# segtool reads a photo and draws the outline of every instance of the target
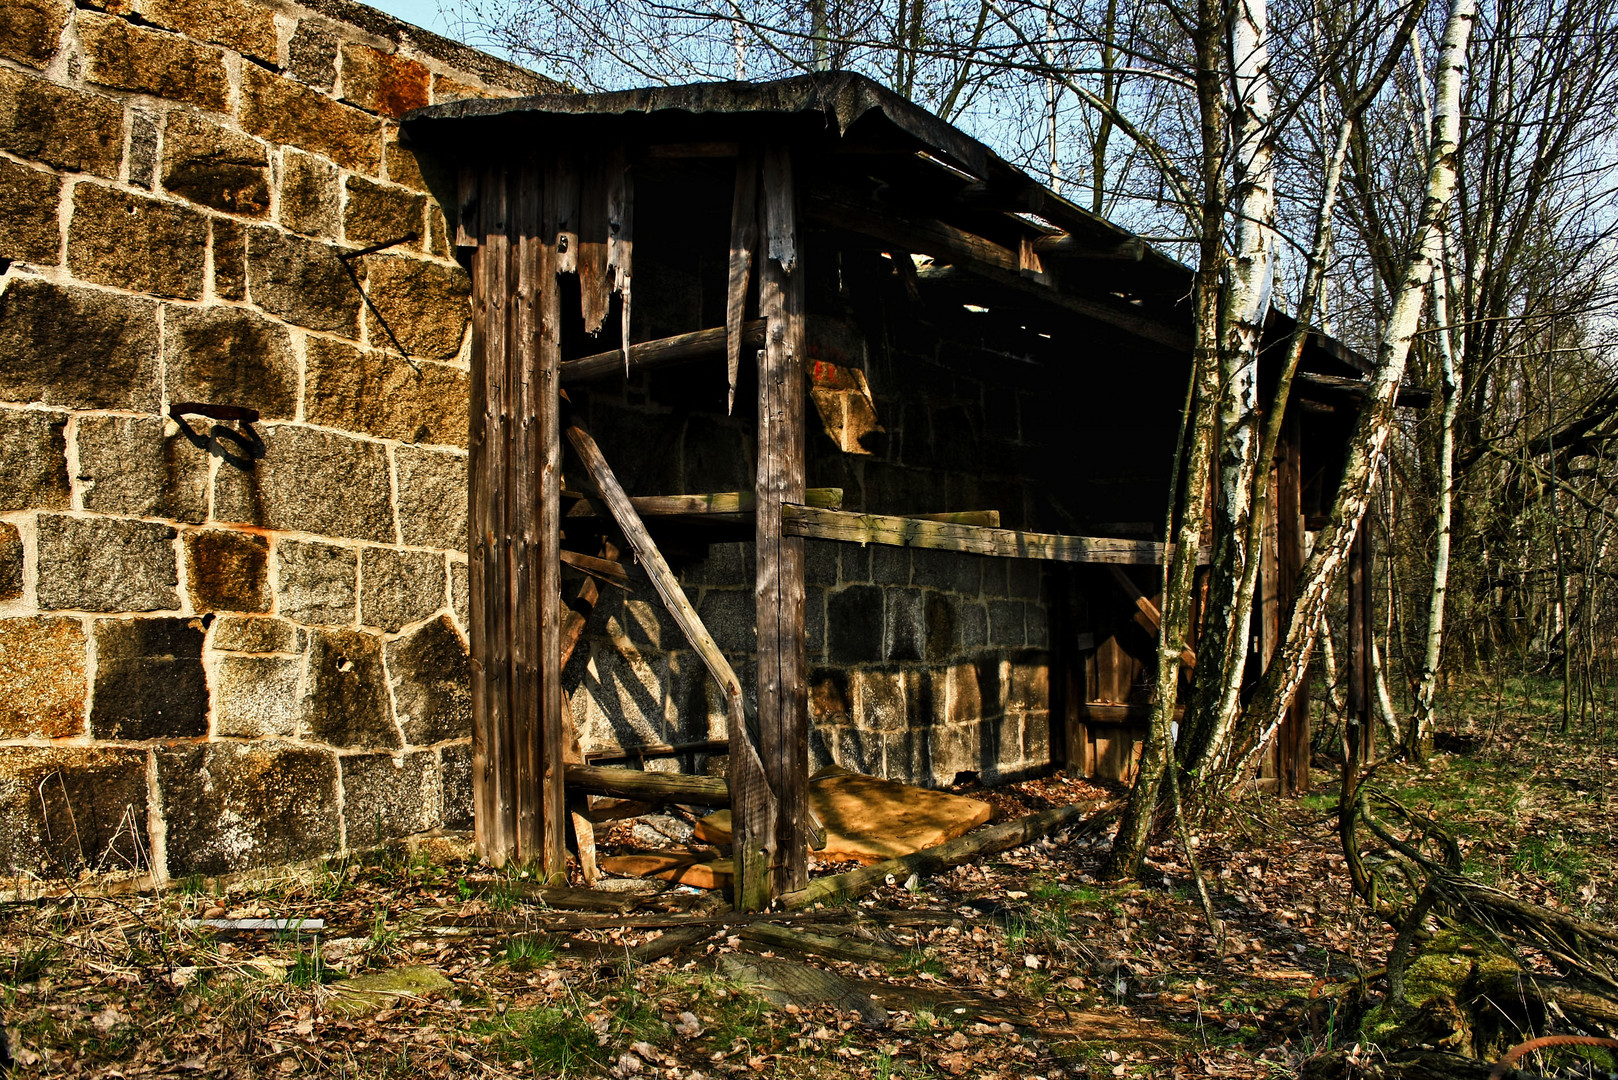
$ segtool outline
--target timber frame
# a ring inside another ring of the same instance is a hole
[[[805,652],[805,538],[961,552],[1068,565],[1070,594],[1111,595],[1118,619],[1059,624],[1065,744],[1053,755],[1084,771],[1128,779],[1144,710],[1140,676],[1151,653],[1129,643],[1156,630],[1155,577],[1164,546],[1136,526],[1093,524],[1093,536],[1001,526],[1001,512],[962,506],[906,515],[841,509],[842,491],[808,488],[806,448],[814,259],[849,253],[888,261],[893,283],[963,323],[994,307],[981,350],[1033,354],[1050,347],[1041,319],[1095,329],[1113,348],[1138,350],[1170,372],[1189,357],[1188,269],[1126,232],[1062,199],[960,132],[862,77],[837,73],[756,85],[726,83],[603,94],[464,101],[415,112],[405,128],[428,162],[447,163],[434,186],[473,282],[469,577],[475,807],[479,850],[495,863],[536,863],[552,879],[565,874],[569,828],[587,878],[595,872],[583,794],[614,790],[610,770],[583,768],[573,742],[561,676],[603,583],[623,584],[625,545],[724,697],[729,783],[647,780],[670,797],[733,808],[737,907],[754,910],[807,885],[807,855],[819,832],[808,805],[809,670]],[[631,497],[568,392],[693,362],[710,365],[729,414],[740,390],[757,394],[753,491]],[[1352,419],[1365,362],[1318,335],[1307,355],[1274,478],[1278,522],[1266,537],[1257,666],[1275,649],[1279,613],[1302,559],[1307,515],[1331,495],[1333,453]],[[636,239],[687,225],[648,217],[653,180],[727,187],[728,235],[691,235],[690,252],[722,252],[723,323],[642,339]],[[758,704],[749,710],[741,680],[692,605],[652,533],[670,520],[752,528]],[[1267,767],[1285,792],[1308,784],[1308,702],[1296,703]],[[1174,416],[1157,417],[1151,444],[1117,450],[1168,459]],[[587,574],[576,598],[564,601],[563,565]],[[1129,482],[1162,501],[1152,479]],[[1291,329],[1278,314],[1273,339]],[[1109,386],[1132,375],[1108,370]]]

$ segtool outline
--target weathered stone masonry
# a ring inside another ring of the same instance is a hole
[[[139,867],[163,875],[219,872],[367,847],[396,834],[471,824],[465,624],[466,275],[454,259],[443,215],[395,120],[411,107],[463,97],[544,90],[535,76],[342,0],[87,0],[6,0],[0,14],[0,874]],[[416,367],[399,357],[336,255],[411,234],[416,237],[353,264]],[[177,401],[249,407],[262,416],[251,428],[167,414]]]
[[[398,834],[472,826],[466,617],[467,280],[438,200],[455,186],[413,155],[396,122],[411,107],[463,97],[547,90],[535,76],[341,0],[7,0],[0,4],[0,875],[136,868],[164,876],[222,872],[367,848]],[[1051,762],[1051,612],[1061,576],[1031,561],[806,542],[812,760],[928,783],[1017,774]],[[825,431],[811,434],[809,484],[843,488],[845,508],[897,513],[995,507],[1011,527],[1050,527],[1036,511],[1037,462],[1048,458],[1039,386],[935,337],[869,342],[844,330],[811,341],[850,381],[816,382]],[[608,588],[563,679],[586,750],[722,738],[725,715],[712,683],[635,567],[632,593]],[[750,490],[754,419],[680,375],[581,390],[574,399],[634,494]],[[752,693],[755,643],[752,544],[726,541],[669,548],[688,593]],[[713,325],[712,296],[643,260],[637,276],[637,339]],[[352,265],[412,362],[402,359],[336,256],[416,234]],[[180,401],[254,408],[262,418],[249,427],[168,413]],[[700,755],[648,761],[648,767],[705,767]]]

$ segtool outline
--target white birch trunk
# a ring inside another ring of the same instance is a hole
[[[1443,406],[1440,434],[1436,549],[1434,557],[1423,663],[1416,692],[1416,698],[1406,750],[1417,759],[1424,758],[1434,715],[1437,673],[1442,651],[1452,537],[1455,431],[1462,388],[1462,377],[1456,359],[1464,348],[1464,328],[1451,332],[1448,303],[1453,264],[1446,251],[1441,273],[1435,276],[1433,288],[1435,318],[1438,328]]]
[[[1236,0],[1231,22],[1235,132],[1235,245],[1224,284],[1225,301],[1220,353],[1221,391],[1219,410],[1219,495],[1215,509],[1217,543],[1211,601],[1199,646],[1198,688],[1187,716],[1192,756],[1196,757],[1229,726],[1224,688],[1242,681],[1252,606],[1244,592],[1250,566],[1256,565],[1251,546],[1255,474],[1268,474],[1259,461],[1258,349],[1272,298],[1276,205],[1266,0]]]
[[[1302,588],[1279,655],[1266,673],[1250,706],[1262,726],[1260,737],[1250,746],[1234,775],[1240,776],[1277,730],[1306,675],[1308,661],[1331,588],[1346,563],[1347,554],[1362,521],[1377,468],[1389,436],[1395,400],[1424,303],[1427,287],[1442,256],[1442,224],[1456,187],[1460,96],[1465,77],[1467,45],[1475,18],[1475,0],[1452,0],[1438,66],[1436,104],[1430,148],[1428,181],[1409,263],[1380,342],[1369,394],[1357,421],[1332,513],[1301,575]]]

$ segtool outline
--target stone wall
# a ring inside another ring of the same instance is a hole
[[[465,97],[546,90],[534,75],[342,0],[5,0],[0,18],[0,874],[136,868],[164,875],[219,872],[364,848],[403,832],[470,825],[465,532],[468,283],[425,175],[395,122],[410,107]],[[413,238],[352,264],[411,361],[401,358],[337,255],[411,234]],[[251,426],[168,413],[180,401],[253,408],[262,418]]]

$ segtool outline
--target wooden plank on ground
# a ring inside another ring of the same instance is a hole
[[[763,153],[763,223],[768,235],[768,255],[760,265],[760,313],[768,320],[765,347],[759,352],[756,491],[756,602],[759,753],[777,806],[768,896],[802,888],[808,881],[808,717],[805,630],[805,561],[803,539],[783,532],[782,505],[805,502],[805,442],[806,354],[805,271],[799,260],[792,150],[787,144],[770,144]],[[748,846],[748,808],[738,801],[732,810],[737,852]],[[748,869],[737,857],[744,888]]]
[[[560,378],[563,387],[620,376],[626,373],[693,361],[722,353],[726,349],[727,327],[716,327],[629,345],[627,365],[624,350],[614,349],[567,361],[561,365]],[[745,321],[741,328],[741,343],[755,347],[763,343],[765,324],[763,319]]]
[[[855,898],[882,886],[890,875],[902,881],[912,874],[932,874],[984,855],[993,854],[1026,844],[1066,828],[1082,825],[1091,830],[1098,828],[1121,803],[1100,806],[1068,805],[991,826],[939,846],[842,874],[817,879],[804,888],[779,898],[784,909],[790,911],[807,908],[816,903]]]
[[[783,508],[783,528],[789,535],[860,543],[938,549],[1008,557],[1071,562],[1156,565],[1162,561],[1164,545],[1153,541],[1066,536],[995,528],[901,516],[859,513],[789,504]]]

